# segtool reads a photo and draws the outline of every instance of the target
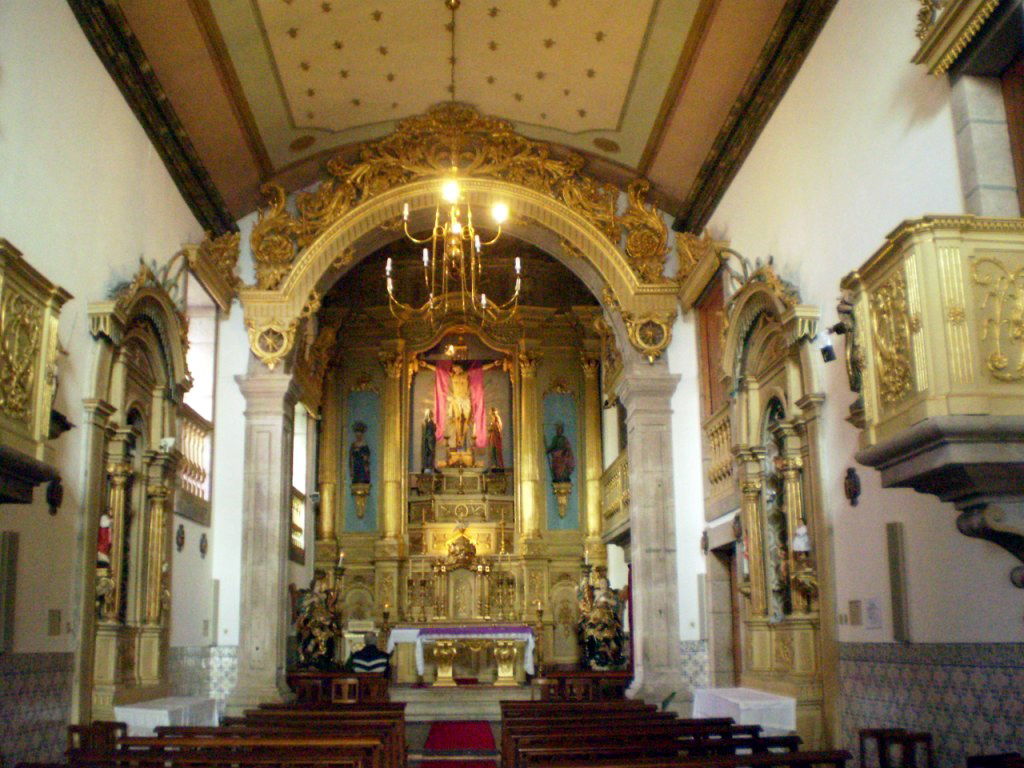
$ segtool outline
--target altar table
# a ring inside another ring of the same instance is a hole
[[[194,726],[217,726],[217,708],[215,699],[192,697],[168,697],[119,706],[115,706],[115,720],[127,723],[129,736],[153,736],[157,726],[175,725]]]
[[[724,717],[732,717],[737,724],[752,725],[760,725],[768,732],[793,732],[796,728],[796,699],[748,688],[710,688],[712,689],[694,689],[693,718]]]
[[[514,672],[515,658],[518,651],[517,644],[523,644],[523,669],[528,674],[534,674],[534,653],[535,641],[532,629],[524,625],[489,625],[485,626],[408,628],[399,627],[391,630],[386,650],[391,653],[398,643],[412,643],[414,648],[416,672],[422,676],[425,670],[425,645],[433,645],[438,668],[435,686],[453,686],[452,664],[456,651],[456,644],[482,640],[492,645],[498,669],[497,685],[515,685]]]

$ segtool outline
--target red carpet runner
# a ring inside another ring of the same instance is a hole
[[[496,745],[491,727],[486,721],[439,721],[431,725],[423,750],[423,760],[420,764],[421,768],[496,768],[496,761],[488,759],[472,759],[490,757],[496,750]]]

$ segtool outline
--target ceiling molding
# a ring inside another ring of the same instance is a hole
[[[673,224],[674,231],[700,234],[793,80],[838,0],[789,0],[775,25],[756,66],[717,137]]]
[[[203,228],[216,235],[237,229],[234,220],[170,103],[121,10],[115,3],[90,0],[67,0],[88,40],[144,129],[187,204]]]

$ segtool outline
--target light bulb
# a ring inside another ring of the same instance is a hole
[[[521,272],[521,260],[519,256],[516,256],[514,262],[514,266],[516,274],[519,275]]]
[[[409,205],[410,204],[406,203],[403,206],[403,220],[407,222],[409,215]]]
[[[388,256],[386,263],[386,276],[390,276],[392,271],[392,258]]]
[[[492,208],[492,216],[495,222],[499,224],[499,225],[507,220],[509,216],[509,209],[507,204],[501,202],[493,204]]]
[[[475,242],[475,247],[478,252],[481,250],[481,243],[479,235],[476,235],[474,240]]]
[[[428,266],[429,260],[429,252],[427,248],[424,248],[422,254],[422,259],[424,267]]]
[[[487,305],[487,298],[485,293],[481,293],[481,305],[483,309],[486,309]]]
[[[444,200],[451,204],[454,204],[458,202],[460,195],[460,188],[458,182],[452,178],[443,183],[441,194]]]
[[[386,284],[388,292],[391,293],[393,289],[393,286],[392,279],[389,275],[386,280]]]
[[[453,234],[460,235],[462,232],[462,226],[460,222],[456,219],[451,226],[451,231]]]

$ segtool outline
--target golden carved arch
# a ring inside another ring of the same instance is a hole
[[[641,178],[630,183],[623,211],[619,190],[583,174],[583,157],[573,154],[555,155],[548,145],[518,136],[508,122],[480,115],[467,106],[448,104],[402,122],[393,134],[364,148],[355,164],[336,157],[327,163],[327,177],[313,192],[297,194],[291,212],[283,189],[275,184],[264,188],[271,205],[262,211],[250,237],[257,284],[239,289],[253,352],[271,369],[290,354],[309,303],[317,301],[325,279],[366,253],[375,234],[399,221],[406,202],[412,215],[435,209],[438,179],[449,174],[454,160],[467,203],[481,209],[499,201],[509,204],[515,218],[553,233],[568,253],[554,253],[576,272],[579,258],[595,271],[602,285],[601,297],[609,311],[621,313],[631,343],[653,362],[668,345],[676,312],[677,281],[663,275],[670,234],[659,212],[645,201],[649,183]]]

